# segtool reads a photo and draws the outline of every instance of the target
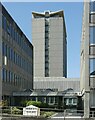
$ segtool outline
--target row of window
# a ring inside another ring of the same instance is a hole
[[[65,100],[65,104],[68,105],[77,105],[77,99],[75,98],[66,98]]]
[[[58,98],[56,97],[51,97],[53,96],[49,97],[33,97],[32,100],[35,101],[40,101],[44,103],[50,103],[51,104],[58,103]]]
[[[95,2],[90,2],[90,13],[91,11],[90,18],[90,23],[94,24],[95,22],[95,12],[94,14],[95,10]],[[95,58],[91,58],[89,59],[90,67],[89,65],[90,71],[90,77],[93,76],[95,76]],[[95,45],[95,26],[90,26],[90,45]],[[90,46],[90,55],[94,55],[94,51],[95,47],[94,46]]]
[[[56,97],[51,97],[53,96],[49,97],[32,97],[32,100],[35,101],[40,101],[46,103],[53,104],[58,103],[58,98]],[[78,103],[77,98],[65,98],[64,101],[66,105],[77,105],[77,101]]]
[[[45,19],[45,77],[49,77],[49,62],[48,64],[49,56],[49,47],[48,49],[49,41],[49,34],[48,36],[49,32],[49,23],[47,19]]]
[[[28,61],[23,58],[13,50],[13,49],[3,42],[2,45],[2,55],[7,57],[7,59],[11,60],[13,63],[17,65],[23,69],[27,72],[31,74],[32,74],[32,64]],[[3,65],[4,63],[4,58],[3,60]]]
[[[8,83],[13,85],[16,86],[21,86],[22,88],[26,88],[27,86],[28,83],[28,86],[32,85],[28,82],[27,81],[27,80],[18,75],[14,73],[9,70],[9,71],[4,68],[2,70],[2,79],[4,83]]]
[[[12,37],[13,40],[23,49],[26,53],[27,54],[31,57],[32,57],[32,50],[28,45],[25,40],[26,38],[25,39],[24,35],[20,35],[20,34],[10,23],[6,18],[5,16],[2,16],[2,26],[5,32],[6,31],[10,37]]]

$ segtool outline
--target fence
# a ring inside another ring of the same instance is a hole
[[[13,106],[6,106],[4,107],[3,107],[0,115],[3,119],[1,120],[13,120],[11,119],[16,120],[24,120],[26,118],[30,120],[30,118],[32,120],[36,120],[38,119],[43,120],[47,120],[48,118],[44,118],[44,117],[41,116],[37,118],[38,117],[33,117],[32,119],[31,118],[32,117],[23,116],[23,107],[19,107],[15,106],[17,107]],[[85,118],[83,118],[84,114],[84,111],[82,110],[76,110],[70,109],[60,110],[59,108],[59,111],[55,109],[55,111],[53,108],[53,112],[54,110],[56,114],[50,117],[49,118],[50,119],[54,120],[52,119],[55,118],[61,118],[59,117],[64,118],[63,120],[67,119],[68,118],[69,119],[70,117],[74,118],[72,117],[77,117],[75,118],[79,117],[83,119]],[[95,111],[90,111],[90,118],[95,118]],[[46,108],[46,111],[50,111],[50,109]],[[42,109],[43,112],[45,109]],[[56,116],[57,114],[57,117]]]

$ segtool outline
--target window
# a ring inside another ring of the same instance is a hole
[[[14,79],[13,76],[14,78],[13,74],[14,75],[11,71],[11,77],[10,82],[13,83],[14,83]]]
[[[90,30],[90,44],[95,44],[95,26],[92,27],[91,25]]]
[[[91,57],[90,62],[90,76],[91,76],[95,75],[95,58],[92,59]]]
[[[16,62],[15,63],[16,59],[16,55],[14,50],[13,54],[14,52],[14,60],[13,60],[15,64]]]
[[[90,45],[90,55],[95,55],[95,45]]]
[[[10,70],[9,73],[9,81],[10,83],[11,74]]]
[[[77,99],[75,97],[73,100],[73,104],[76,105],[77,105]]]
[[[41,101],[42,103],[42,97],[38,97],[38,101]]]
[[[5,49],[4,48],[5,46],[3,41],[2,46],[2,54],[4,57],[5,54]]]
[[[46,103],[49,103],[49,97],[46,97]]]
[[[10,46],[8,49],[8,57],[10,61]]]
[[[72,104],[72,98],[69,99],[69,104]]]
[[[58,103],[58,99],[59,98],[55,97],[55,103]]]
[[[10,23],[10,34],[12,38],[12,25]]]
[[[46,97],[42,97],[42,102],[45,103],[46,103]]]
[[[95,23],[95,13],[91,13],[90,16],[90,23]]]
[[[18,80],[18,76],[16,75],[15,85],[17,85]]]
[[[14,86],[16,82],[16,74],[14,74]]]
[[[90,3],[90,9],[91,13],[93,11],[95,11],[95,1],[91,2]]]
[[[5,56],[7,56],[7,45],[5,45]]]
[[[6,29],[6,19],[4,15],[2,18],[2,26],[5,31]]]
[[[7,32],[10,36],[11,31],[10,30],[10,24],[8,20],[7,21]]]
[[[14,33],[15,35],[14,31],[15,33],[13,26],[12,28],[12,37],[14,40]]]
[[[7,70],[5,70],[5,80],[7,83]]]
[[[2,72],[2,79],[4,83],[5,80],[5,69],[3,67]]]
[[[54,103],[54,97],[50,97],[51,101],[50,99],[50,103]]]

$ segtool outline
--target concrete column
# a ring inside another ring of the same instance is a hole
[[[90,101],[89,103],[90,97],[90,92],[89,91],[85,91],[84,100],[84,118],[89,118],[90,109],[89,105],[90,107]]]

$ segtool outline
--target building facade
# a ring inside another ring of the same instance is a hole
[[[10,96],[11,96],[13,91],[19,91],[25,89],[33,89],[33,47],[32,45],[24,34],[19,27],[6,10],[2,4],[0,4],[0,72],[3,74],[0,74],[0,91],[1,101],[2,99],[6,100],[6,99],[10,101]]]
[[[85,117],[89,118],[90,116],[90,112],[91,110],[95,110],[95,0],[94,2],[90,2],[90,0],[87,1],[89,2],[85,1],[84,4],[84,10],[83,19],[82,32],[81,49],[81,83],[80,81],[81,91],[85,92],[84,93],[84,117]]]
[[[15,104],[18,103],[19,103],[19,107],[21,105],[22,107],[21,103],[23,103],[20,101],[28,100],[37,101],[35,102],[39,101],[43,103],[44,105],[44,103],[48,103],[47,104],[46,106],[43,105],[43,107],[47,108],[48,106],[48,110],[50,108],[59,108],[59,109],[63,108],[63,110],[66,109],[78,109],[79,107],[78,102],[79,104],[79,99],[77,95],[73,90],[74,89],[68,89],[63,91],[59,91],[55,89],[37,89],[36,91],[36,89],[32,91],[31,90],[25,91],[13,92],[13,95],[15,100]]]
[[[34,76],[37,77],[67,77],[67,47],[66,34],[66,30],[64,17],[64,13],[63,11],[59,11],[53,12],[47,11],[43,13],[33,12],[32,13],[32,41],[34,48]]]
[[[80,90],[80,78],[71,78],[57,77],[41,77],[43,78],[39,77],[35,77],[34,80],[35,78],[34,85],[34,89],[50,89],[48,88],[54,89],[58,89],[58,91],[64,91],[69,88],[72,88],[75,92],[79,92]]]

